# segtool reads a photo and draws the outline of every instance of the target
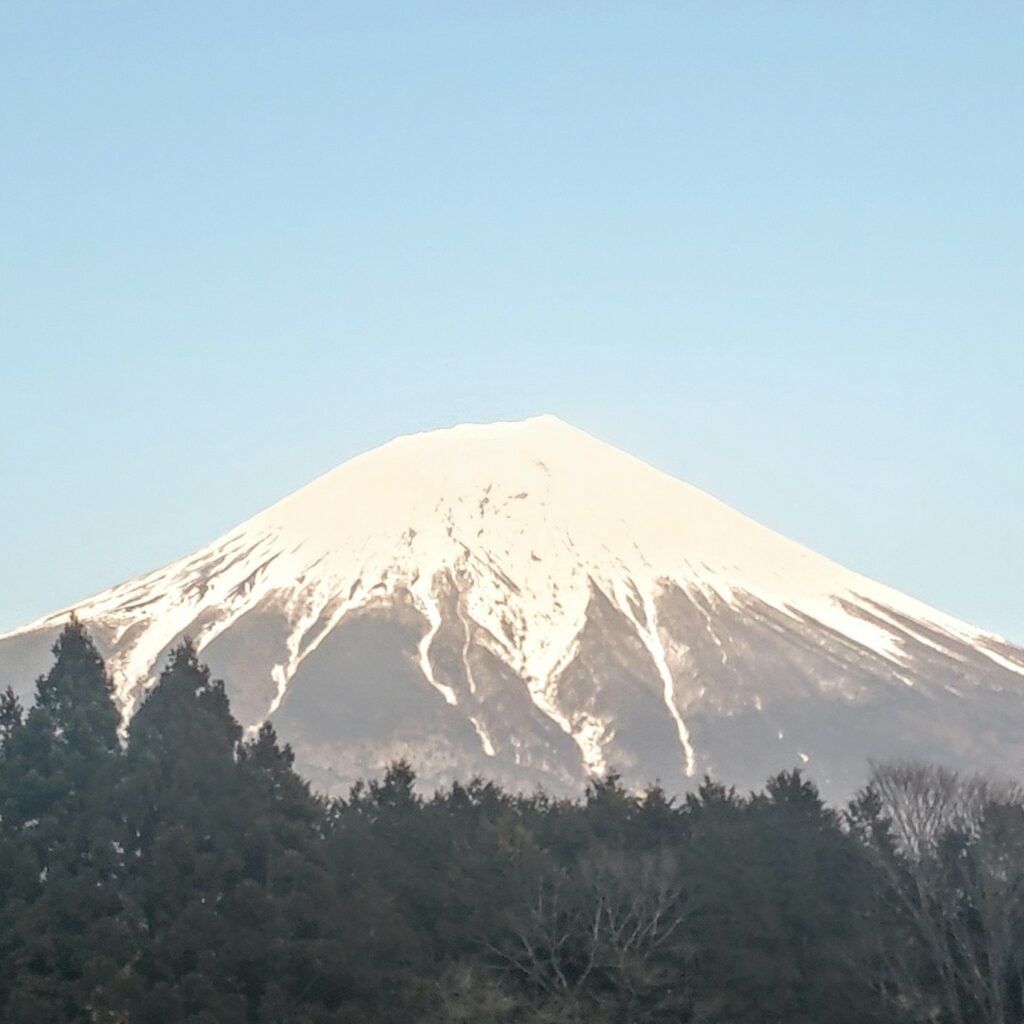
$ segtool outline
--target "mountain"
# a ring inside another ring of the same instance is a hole
[[[635,786],[656,780],[676,792],[706,773],[745,787],[782,768],[804,765],[828,795],[846,795],[863,782],[870,758],[915,757],[962,767],[1024,775],[1024,650],[852,572],[759,525],[706,494],[548,415],[520,422],[472,425],[403,437],[343,464],[191,555],[0,638],[0,685],[11,682],[25,694],[49,660],[49,645],[72,609],[87,623],[110,665],[126,715],[137,706],[171,646],[190,635],[215,673],[224,676],[235,713],[250,728],[271,716],[309,778],[334,792],[401,756],[411,760],[428,786],[478,773],[515,787],[577,790],[588,775],[614,769]]]

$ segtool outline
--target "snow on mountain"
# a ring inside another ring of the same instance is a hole
[[[721,502],[550,416],[521,422],[472,425],[403,437],[347,462],[178,562],[113,588],[73,608],[98,636],[127,714],[136,706],[169,647],[186,633],[227,680],[236,712],[247,726],[280,716],[307,770],[325,785],[341,786],[393,756],[410,755],[435,782],[480,770],[518,785],[540,782],[557,789],[616,766],[639,784],[656,776],[679,788],[707,769],[743,781],[793,763],[811,763],[829,786],[850,788],[867,757],[903,754],[899,735],[871,716],[888,715],[922,741],[901,744],[981,767],[997,748],[956,724],[965,700],[992,706],[1002,734],[1008,705],[1024,726],[1024,651],[838,565],[758,525]],[[70,608],[0,638],[0,668],[42,670],[45,645]]]

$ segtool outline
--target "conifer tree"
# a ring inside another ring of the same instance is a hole
[[[14,869],[6,873],[7,894],[0,922],[6,983],[2,1001],[7,1022],[90,1021],[107,1003],[107,986],[130,955],[121,900],[122,849],[116,808],[112,802],[119,771],[118,713],[113,701],[113,689],[102,660],[83,625],[72,616],[53,647],[54,665],[37,683],[35,704],[24,718],[9,692],[0,705],[0,734],[3,738],[2,783],[2,830],[5,853]]]
[[[167,665],[130,724],[121,799],[126,824],[127,890],[138,916],[141,949],[135,968],[135,989],[129,995],[131,1020],[174,1023],[205,1009],[227,1022],[245,1019],[245,997],[225,974],[222,963],[233,941],[219,912],[226,895],[243,874],[243,858],[239,843],[245,809],[240,806],[236,752],[242,730],[231,715],[223,685],[199,661],[194,646],[187,640],[170,653]]]
[[[13,737],[23,722],[23,709],[20,701],[9,685],[0,695],[0,758],[5,756],[6,750]]]
[[[37,679],[35,703],[23,719],[14,695],[9,691],[0,707],[0,722],[10,772],[19,778],[17,803],[7,808],[5,826],[18,828],[33,822],[34,843],[45,867],[51,847],[66,834],[67,820],[80,812],[85,800],[103,789],[99,778],[109,771],[120,748],[117,732],[119,717],[113,698],[113,688],[101,658],[83,625],[73,615],[53,646],[54,664],[48,673]]]
[[[335,889],[324,863],[324,807],[293,769],[294,756],[267,723],[247,743],[231,713],[222,682],[213,678],[188,640],[171,652],[168,664],[130,726],[123,799],[128,827],[131,872],[127,884],[141,921],[142,943],[128,1006],[132,1022],[171,1024],[209,1017],[210,1022],[316,1021],[343,1002],[346,973],[344,951],[334,940],[337,922]]]
[[[101,657],[82,623],[73,614],[53,647],[55,662],[49,673],[37,680],[36,701],[29,717],[45,715],[50,729],[63,748],[84,759],[103,756],[117,750],[119,746],[117,732],[119,717],[114,701],[113,687]]]
[[[251,1007],[259,1006],[264,1018],[273,1011],[282,1022],[300,1011],[310,1015],[338,1008],[347,994],[345,952],[337,941],[340,906],[324,854],[323,830],[325,807],[293,769],[294,755],[289,746],[279,744],[272,724],[264,723],[252,739],[242,744],[239,751],[240,786],[247,809],[241,841],[244,852],[244,876],[223,910],[234,922],[236,937],[234,969]]]

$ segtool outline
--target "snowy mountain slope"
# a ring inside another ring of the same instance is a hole
[[[184,560],[113,588],[74,607],[106,652],[126,713],[136,707],[168,647],[187,633],[227,681],[236,713],[250,727],[272,715],[299,753],[300,764],[322,784],[339,787],[395,756],[410,756],[430,782],[481,771],[516,785],[576,786],[587,774],[615,767],[637,784],[657,778],[676,789],[707,770],[751,785],[778,768],[807,762],[826,787],[847,791],[862,779],[868,758],[915,753],[973,767],[1024,768],[1015,735],[1024,724],[1024,651],[791,543],[699,491],[550,416],[520,422],[474,425],[404,437],[343,464]],[[43,670],[47,643],[69,608],[0,639],[0,677]]]

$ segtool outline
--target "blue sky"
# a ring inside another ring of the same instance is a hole
[[[1024,5],[941,3],[277,3],[2,0],[0,13],[0,629],[8,628],[191,550],[326,469],[401,432],[550,411],[711,492],[789,536],[951,612],[1024,641],[1023,445],[1024,435]]]

